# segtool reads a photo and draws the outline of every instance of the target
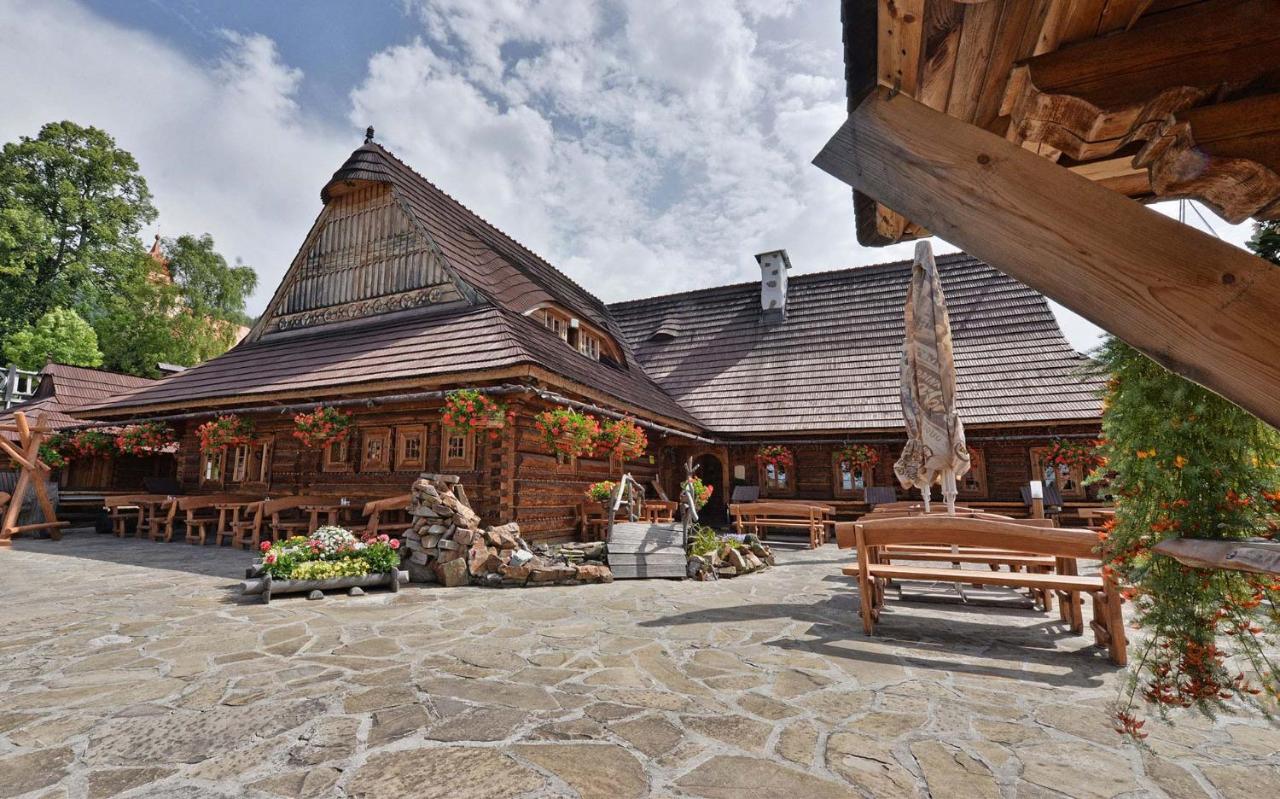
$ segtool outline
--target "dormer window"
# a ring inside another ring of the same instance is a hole
[[[528,314],[582,355],[597,361],[610,360],[615,363],[621,363],[616,347],[607,335],[557,307],[542,307]]]

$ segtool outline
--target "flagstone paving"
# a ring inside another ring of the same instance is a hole
[[[1265,797],[1280,785],[1280,732],[1257,719],[1183,720],[1174,728],[1151,722],[1150,752],[1122,742],[1106,720],[1121,675],[1084,638],[1067,634],[1054,618],[1025,609],[891,602],[877,637],[865,638],[855,616],[856,594],[838,569],[849,557],[833,548],[779,552],[779,565],[764,573],[717,583],[654,581],[516,590],[408,587],[396,596],[372,590],[365,597],[279,598],[268,607],[239,597],[233,588],[251,557],[245,552],[126,540],[76,532],[58,542],[21,540],[0,556],[0,797],[545,797],[1014,797]]]

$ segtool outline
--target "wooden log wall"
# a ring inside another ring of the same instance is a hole
[[[351,471],[323,472],[320,452],[305,450],[293,435],[292,416],[266,413],[252,418],[259,438],[272,437],[271,484],[245,483],[244,490],[275,496],[301,492],[358,498],[404,494],[421,471],[441,471],[440,405],[436,403],[385,409],[344,409],[353,416],[357,430],[350,449]],[[546,448],[533,425],[534,414],[552,405],[538,401],[515,400],[510,403],[517,420],[493,439],[483,432],[477,434],[473,470],[447,470],[460,476],[468,498],[485,524],[519,522],[523,536],[530,541],[568,539],[578,535],[579,509],[589,483],[618,478],[622,467],[599,458],[582,458],[563,464]],[[362,473],[359,466],[360,428],[426,425],[428,436],[426,468],[394,471]],[[211,493],[241,488],[225,480],[222,485],[201,485],[199,479],[200,461],[195,423],[182,431],[177,470],[184,493]],[[657,465],[644,458],[626,463],[624,468],[645,485],[657,476]]]

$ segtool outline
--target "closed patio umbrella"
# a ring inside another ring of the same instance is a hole
[[[949,316],[930,244],[926,240],[917,243],[905,308],[905,332],[901,371],[901,401],[908,437],[903,453],[893,468],[904,489],[921,488],[926,513],[928,512],[932,485],[939,481],[949,514],[955,514],[956,480],[970,469],[970,457],[966,447],[964,429],[956,409],[956,381]]]

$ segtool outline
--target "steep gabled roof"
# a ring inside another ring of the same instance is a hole
[[[903,335],[903,308],[911,261],[790,277],[786,320],[772,325],[762,322],[758,281],[610,305],[642,365],[658,383],[711,431],[727,434],[778,433],[829,430],[877,430],[901,428],[899,368]],[[966,424],[1077,420],[1096,420],[1100,415],[1099,380],[1080,373],[1087,360],[1067,344],[1044,297],[975,258],[958,253],[937,258],[952,322],[961,416]]]
[[[82,425],[83,421],[70,415],[72,411],[82,406],[107,400],[114,396],[155,384],[155,380],[91,368],[50,363],[41,372],[41,381],[33,397],[27,402],[0,412],[0,424],[12,421],[14,411],[23,411],[32,422],[43,413],[49,426],[55,430]]]

